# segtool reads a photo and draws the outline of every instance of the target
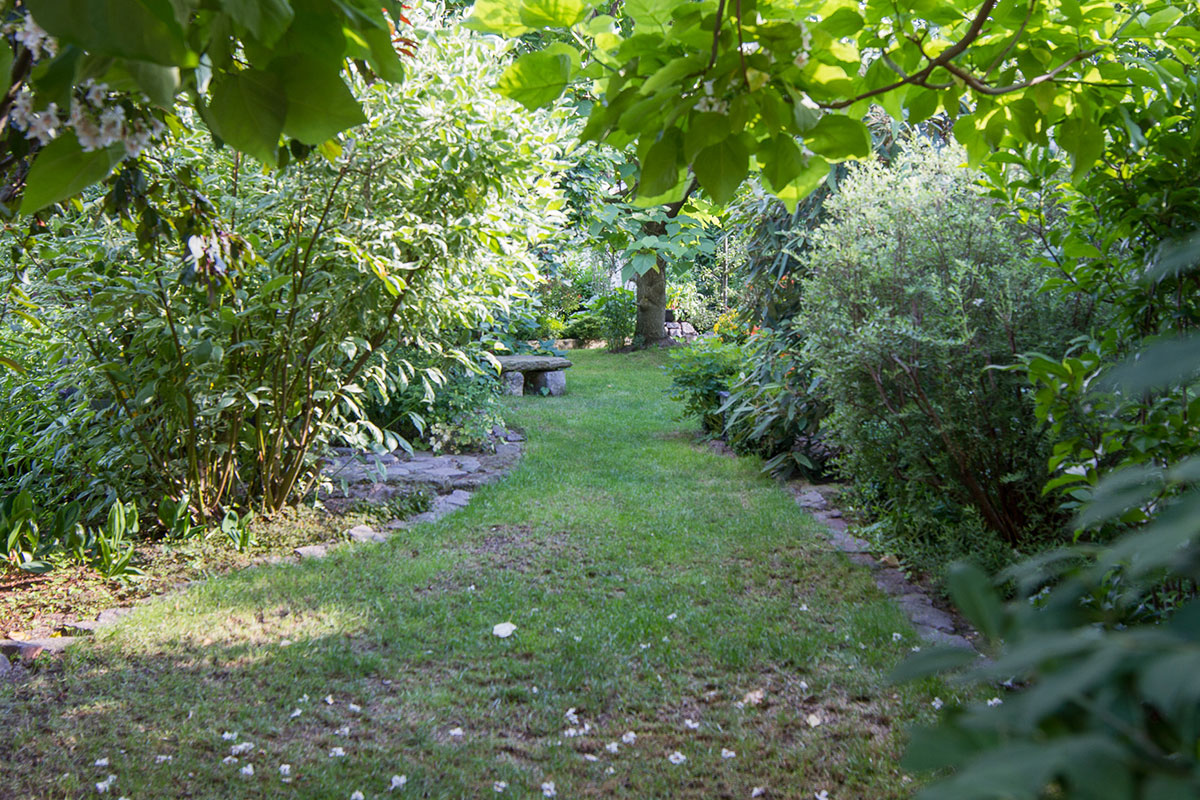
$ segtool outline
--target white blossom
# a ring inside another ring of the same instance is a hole
[[[329,757],[334,758],[338,758],[346,756],[345,750],[341,747],[333,747],[329,752]]]
[[[291,774],[291,764],[281,764],[278,769],[281,776],[285,777],[289,777]]]
[[[722,759],[731,759],[736,757],[736,751],[726,748],[721,749],[721,755]]]
[[[363,792],[359,790],[355,790],[350,796],[350,800],[365,800]]]
[[[101,794],[107,793],[109,789],[116,781],[116,775],[109,774],[105,779],[95,784],[96,791]]]
[[[393,775],[390,782],[389,791],[392,791],[396,789],[403,789],[407,782],[407,775]]]
[[[241,774],[248,776],[254,776],[254,769],[253,764],[248,763],[240,769]]]
[[[683,763],[687,760],[686,756],[679,751],[675,751],[668,756],[668,761],[673,764],[678,765]]]
[[[940,697],[935,697],[931,703],[932,707],[936,710],[940,710],[944,704]]]
[[[606,745],[606,750],[610,753],[616,754],[619,750],[619,746],[617,742],[613,741]]]
[[[545,782],[541,784],[541,790],[544,797],[551,798],[556,797],[557,794],[554,782]]]
[[[502,793],[506,790],[508,786],[507,782],[503,781],[495,781],[493,784],[493,791],[496,793]]]
[[[625,733],[622,737],[622,741],[626,744],[633,745],[636,741],[637,737],[636,733],[630,731]]]

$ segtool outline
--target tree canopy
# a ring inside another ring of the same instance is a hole
[[[596,14],[584,0],[478,0],[470,24],[508,37],[555,30],[566,36],[517,60],[501,80],[500,90],[531,108],[551,102],[572,82],[588,82],[596,98],[584,136],[621,146],[635,144],[640,162],[639,198],[647,205],[679,200],[688,190],[692,175],[717,202],[726,201],[753,170],[791,207],[825,177],[831,163],[868,156],[872,139],[861,117],[875,103],[895,118],[915,124],[941,112],[953,120],[953,133],[976,163],[993,149],[1019,150],[1053,144],[1070,154],[1075,177],[1090,171],[1102,154],[1107,130],[1140,136],[1139,116],[1169,114],[1176,83],[1185,79],[1200,40],[1194,3],[1177,0],[1151,0],[1120,6],[1104,0],[739,0],[630,0],[612,8],[619,16]]]

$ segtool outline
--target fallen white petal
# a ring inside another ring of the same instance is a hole
[[[347,707],[350,712],[355,713],[360,713],[362,709],[359,705],[353,703],[349,703]]]
[[[597,756],[593,754],[585,754],[584,759],[590,762],[595,762],[599,760]]]
[[[109,760],[106,756],[102,758],[98,759],[94,762],[94,766],[99,767],[107,767],[109,764]]]
[[[222,762],[226,764],[234,764],[238,763],[239,759],[234,756],[230,755],[223,758]]]
[[[226,731],[222,735],[222,739],[228,741],[235,741],[238,737],[238,733]]]
[[[807,724],[811,727],[816,727],[822,724],[822,719],[818,714],[814,713],[810,713],[806,718]]]
[[[493,784],[493,791],[496,793],[503,793],[508,786],[507,782],[503,781],[495,781]]]
[[[332,705],[334,704],[334,700],[332,695],[328,695],[324,698],[324,702],[328,705]]]
[[[359,790],[355,790],[350,796],[350,800],[365,800],[363,792]]]
[[[668,761],[671,763],[676,765],[681,764],[687,760],[686,756],[679,751],[675,751],[668,756]]]
[[[390,791],[397,789],[403,789],[407,782],[407,775],[392,775],[389,790]]]
[[[249,776],[254,776],[254,769],[253,764],[247,764],[241,768],[240,772],[244,775]]]
[[[464,736],[464,731],[462,727],[458,727],[451,729],[448,733],[449,737],[460,738]]]
[[[291,772],[291,764],[281,764],[279,767],[279,773],[285,777],[290,776]]]
[[[504,622],[494,625],[492,633],[499,638],[507,638],[513,634],[517,628],[512,622]]]
[[[296,708],[290,713],[290,718],[294,718],[299,717],[302,713],[302,709]]]
[[[557,793],[554,782],[546,782],[541,785],[541,789],[544,797],[551,798],[555,797]]]
[[[676,619],[678,615],[677,613],[672,613],[667,616],[668,621],[672,621]]]
[[[346,755],[345,750],[341,747],[333,747],[329,752],[329,757],[343,757]]]
[[[155,763],[159,764],[172,762],[170,761],[174,760],[172,755],[156,755],[155,759]]]
[[[701,727],[700,723],[693,720],[689,718],[685,718],[684,723],[685,727],[692,730],[696,730]]]
[[[611,753],[618,753],[619,749],[618,743],[614,741],[607,744],[606,746],[606,750]]]
[[[335,735],[346,737],[350,736],[350,727],[347,725],[339,728],[335,731]]]
[[[751,793],[751,798],[756,798],[765,795],[766,789],[765,787],[754,787]]]
[[[635,744],[637,737],[636,733],[629,731],[622,736],[622,741],[626,744]]]
[[[723,748],[721,752],[721,757],[724,759],[731,759],[736,757],[736,753],[734,750]]]

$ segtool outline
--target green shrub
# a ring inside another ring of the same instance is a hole
[[[857,166],[826,206],[829,218],[814,234],[796,324],[805,337],[804,356],[823,378],[833,410],[824,424],[832,442],[843,451],[838,463],[842,474],[876,493],[875,505],[889,513],[925,508],[932,491],[945,502],[974,511],[989,533],[1012,549],[1032,545],[1037,533],[1062,522],[1040,491],[1050,446],[1020,377],[992,368],[1012,364],[1023,351],[1061,346],[1073,332],[1038,287],[1046,275],[1018,244],[1018,233],[1002,224],[957,149],[915,143],[891,166],[872,164]]]
[[[634,332],[636,316],[634,292],[623,288],[618,288],[610,292],[598,296],[589,302],[589,307],[603,322],[604,329],[603,338],[607,341],[608,349],[612,351],[618,350],[625,346],[627,340]]]
[[[753,454],[766,459],[764,470],[784,479],[800,474],[813,480],[825,477],[827,463],[832,453],[820,432],[820,425],[831,409],[823,387],[824,379],[815,373],[803,349],[802,335],[792,326],[782,326],[780,330],[763,327],[751,335],[744,346],[747,364],[745,373],[733,384],[726,408],[725,434],[732,448],[739,453]]]
[[[218,522],[232,506],[274,512],[319,481],[320,450],[335,438],[363,447],[394,448],[398,439],[365,416],[361,404],[368,387],[386,383],[389,349],[397,340],[432,351],[450,351],[465,334],[509,305],[509,296],[538,277],[531,244],[562,222],[557,181],[575,129],[563,109],[531,113],[486,89],[505,69],[504,54],[463,28],[448,27],[422,45],[404,84],[359,86],[370,122],[348,137],[315,149],[292,145],[278,173],[251,168],[228,149],[216,150],[197,119],[152,157],[126,161],[104,197],[98,191],[49,215],[33,239],[10,228],[8,244],[24,248],[22,271],[45,326],[7,319],[0,329],[0,352],[23,363],[44,387],[36,402],[22,396],[28,377],[4,372],[0,404],[0,452],[12,453],[0,471],[0,497],[28,487],[37,509],[78,498],[88,521],[105,512],[117,497],[143,497],[150,508],[166,497],[173,512],[186,496],[193,521]],[[461,413],[468,399],[456,397],[435,435],[446,446],[477,439],[484,423]],[[75,395],[59,396],[64,376]]]
[[[590,310],[578,313],[568,320],[563,331],[564,338],[576,339],[582,342],[598,341],[604,338],[607,326],[605,320],[598,314]]]
[[[684,403],[680,417],[697,417],[706,432],[718,435],[724,430],[723,416],[719,411],[724,403],[721,393],[727,392],[738,377],[745,362],[745,354],[740,346],[711,340],[702,340],[692,345],[672,351],[667,371],[672,383],[669,393],[671,399]]]

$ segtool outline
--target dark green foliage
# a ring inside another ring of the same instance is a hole
[[[1012,364],[1020,352],[1065,341],[1072,334],[1068,322],[1037,289],[1046,274],[1020,249],[1016,232],[1005,227],[961,164],[962,152],[917,143],[891,167],[875,164],[856,168],[826,206],[830,218],[814,233],[796,324],[805,337],[803,353],[822,377],[833,409],[824,427],[840,450],[839,470],[871,496],[873,509],[905,522],[943,504],[953,509],[936,523],[917,526],[926,532],[975,518],[992,537],[1015,549],[1032,545],[1036,533],[1056,526],[1053,505],[1041,497],[1042,471],[1051,445],[1035,419],[1022,380],[992,368]]]
[[[588,304],[593,313],[602,321],[605,339],[610,351],[616,351],[624,347],[628,338],[633,334],[636,312],[634,292],[623,288],[618,288],[594,298]]]
[[[803,332],[785,323],[779,329],[759,328],[749,338],[744,348],[747,360],[745,371],[731,387],[731,394],[725,405],[725,435],[736,452],[754,454],[766,459],[764,470],[783,479],[799,474],[812,479],[824,477],[827,463],[832,453],[820,432],[820,424],[831,410],[823,387],[824,381],[814,370],[803,351]]]
[[[590,311],[584,311],[573,316],[568,320],[563,332],[564,338],[575,339],[585,342],[595,341],[603,339],[605,335],[605,322],[597,313]]]
[[[740,346],[713,340],[704,340],[689,347],[680,349],[671,353],[671,363],[667,369],[672,381],[669,397],[684,404],[681,417],[697,417],[706,433],[720,435],[724,429],[724,416],[720,411],[725,402],[722,396],[737,380],[745,362],[745,352]]]

